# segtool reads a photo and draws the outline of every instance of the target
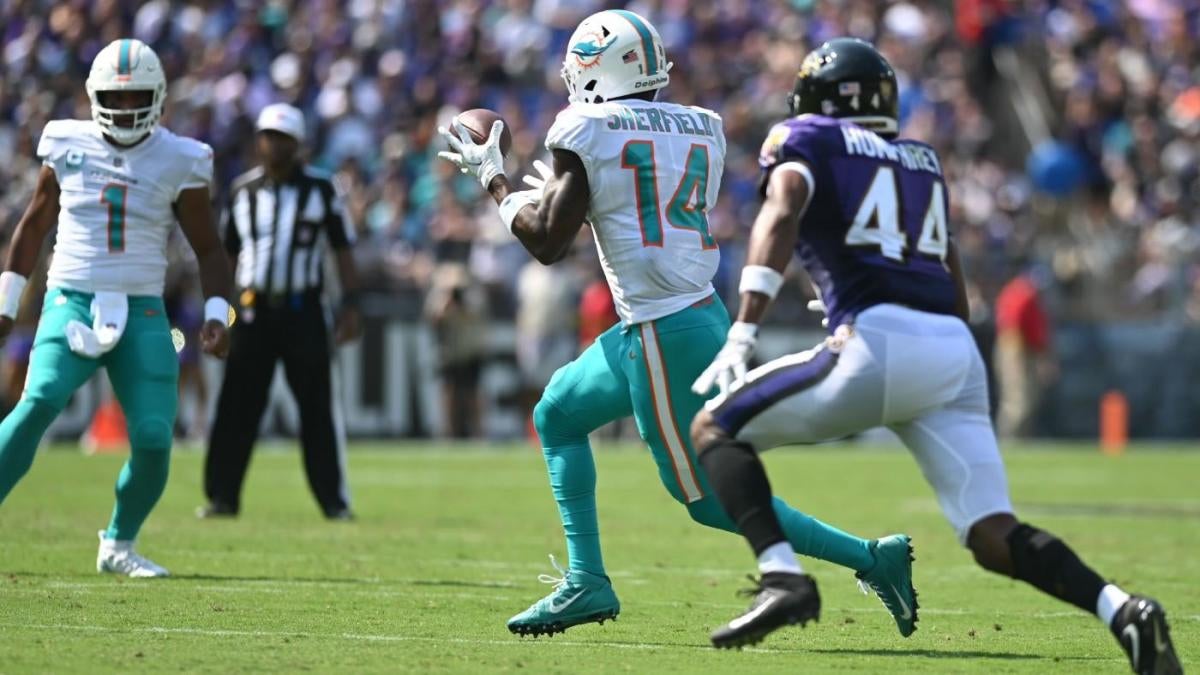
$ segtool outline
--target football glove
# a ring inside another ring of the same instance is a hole
[[[692,391],[700,396],[708,395],[715,384],[721,394],[726,394],[735,385],[745,378],[748,364],[756,349],[758,324],[735,322],[729,330],[725,344],[708,367],[699,376],[692,385]]]
[[[488,189],[493,178],[504,174],[503,163],[504,159],[500,149],[500,141],[504,128],[504,123],[500,119],[494,122],[487,140],[482,144],[476,144],[463,124],[456,118],[452,123],[455,133],[442,126],[438,130],[452,150],[439,152],[438,156],[454,164],[464,173],[473,175],[479,179],[484,189]]]
[[[540,194],[544,193],[545,187],[549,179],[553,177],[553,170],[543,161],[539,159],[532,163],[539,176],[527,175],[522,178],[523,182],[528,185]]]

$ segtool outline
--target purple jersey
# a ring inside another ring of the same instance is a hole
[[[950,239],[947,227],[948,195],[936,152],[926,144],[909,140],[889,141],[846,120],[806,114],[777,124],[767,137],[759,159],[765,178],[779,164],[800,160],[808,166],[816,185],[802,220],[796,249],[806,271],[819,289],[828,314],[831,331],[871,306],[886,303],[901,304],[921,311],[952,315],[956,313],[956,285],[945,262]]]

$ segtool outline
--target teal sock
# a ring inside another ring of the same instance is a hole
[[[869,550],[869,542],[837,529],[791,507],[776,496],[773,501],[775,512],[786,537],[796,553],[834,563],[856,571],[866,571],[874,565],[874,557]],[[689,513],[693,519],[702,524],[737,534],[737,528],[714,496],[710,495],[687,506]]]
[[[56,408],[43,402],[31,400],[23,397],[0,424],[0,504],[4,500],[19,481],[28,471],[32,464],[39,443],[46,430],[59,412]]]
[[[121,472],[116,485],[116,502],[105,538],[125,541],[136,539],[138,532],[165,489],[169,470],[170,450],[134,450]]]
[[[773,502],[774,510],[786,536],[797,553],[837,564],[859,572],[871,569],[874,565],[874,557],[870,550],[868,541],[845,532],[821,521],[790,506],[780,498],[774,497]]]
[[[581,571],[600,576],[606,576],[601,550],[595,493],[596,481],[596,471],[590,445],[585,440],[579,443],[544,448],[543,453],[547,464],[552,492],[557,503],[566,538],[570,569]]]

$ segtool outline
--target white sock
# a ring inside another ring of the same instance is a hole
[[[1112,584],[1108,584],[1102,590],[1098,597],[1096,613],[1099,619],[1107,626],[1111,626],[1113,618],[1119,609],[1130,599],[1130,595],[1118,587]]]
[[[802,575],[803,571],[789,542],[784,541],[775,544],[763,551],[758,557],[759,571],[764,574],[772,572],[783,572]]]

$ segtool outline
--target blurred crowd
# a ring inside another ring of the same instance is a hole
[[[83,84],[92,57],[107,41],[131,35],[153,45],[166,67],[170,89],[164,125],[215,147],[219,191],[252,163],[252,120],[260,108],[279,99],[299,105],[308,115],[311,161],[338,173],[364,244],[357,250],[369,287],[390,300],[393,311],[435,322],[510,319],[557,351],[564,337],[608,316],[594,298],[599,273],[589,241],[583,240],[569,265],[546,279],[504,229],[478,186],[435,157],[442,144],[435,130],[460,110],[482,106],[499,111],[514,133],[509,169],[519,176],[544,152],[541,140],[567,96],[558,74],[567,39],[581,18],[600,9],[623,6],[649,18],[662,33],[673,68],[666,99],[713,108],[724,116],[729,149],[722,197],[709,222],[724,251],[717,287],[729,298],[741,264],[747,232],[756,209],[757,153],[766,129],[786,114],[785,98],[803,55],[826,38],[849,34],[875,41],[894,64],[901,82],[903,134],[929,142],[940,152],[951,189],[952,220],[972,281],[973,310],[980,325],[991,325],[995,299],[1013,278],[1029,284],[1054,321],[1095,321],[1174,314],[1200,320],[1200,185],[1197,172],[1200,142],[1200,3],[1195,0],[899,0],[630,1],[570,0],[155,0],[139,3],[105,0],[6,0],[0,4],[0,223],[10,231],[29,193],[36,165],[32,149],[46,119],[89,116]],[[819,319],[803,311],[807,284],[795,281],[796,294],[772,316],[777,323],[815,327]],[[449,370],[479,357],[467,339],[444,355]],[[528,370],[540,370],[536,350]]]

